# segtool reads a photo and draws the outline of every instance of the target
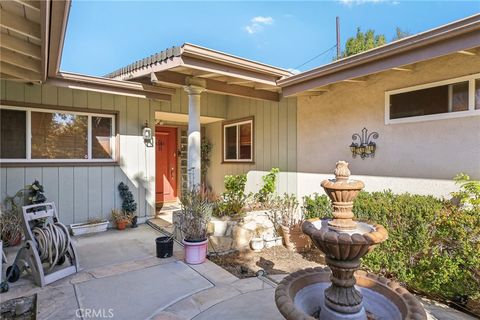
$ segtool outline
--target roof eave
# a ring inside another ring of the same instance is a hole
[[[480,30],[480,14],[479,14],[454,22],[398,41],[360,53],[302,73],[277,81],[278,85],[283,88],[299,84],[350,69],[371,63],[418,49],[426,47],[439,42],[457,38],[463,35],[471,33],[476,33]],[[462,49],[467,49],[475,46],[470,41],[465,43],[466,47]],[[477,34],[478,44],[480,46],[480,35]],[[428,53],[424,58],[429,59]],[[429,56],[434,58],[434,55]]]

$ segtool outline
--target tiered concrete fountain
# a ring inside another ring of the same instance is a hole
[[[320,319],[325,320],[336,319],[363,320],[368,319],[384,319],[395,320],[405,319],[420,320],[427,319],[424,309],[415,297],[397,283],[370,273],[359,271],[360,259],[377,245],[386,240],[388,236],[386,229],[380,225],[373,225],[353,220],[353,201],[364,187],[363,182],[349,179],[350,173],[347,162],[341,160],[336,164],[335,179],[322,181],[321,185],[332,201],[334,219],[314,219],[304,222],[302,228],[304,233],[310,236],[313,242],[325,255],[326,262],[329,268],[311,268],[298,271],[286,277],[277,287],[275,296],[277,307],[287,320]]]

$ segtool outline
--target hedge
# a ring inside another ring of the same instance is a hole
[[[378,223],[386,227],[389,232],[389,239],[363,258],[362,265],[365,269],[391,277],[395,278],[406,285],[409,289],[432,295],[437,295],[448,299],[471,298],[478,299],[480,295],[480,212],[474,207],[466,208],[457,206],[447,200],[438,199],[434,197],[408,194],[394,194],[390,191],[369,193],[361,192],[354,203],[354,211],[358,220]]]

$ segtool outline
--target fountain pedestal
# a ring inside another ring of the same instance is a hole
[[[353,221],[353,202],[364,186],[363,182],[349,179],[350,175],[347,162],[341,160],[336,164],[335,179],[324,180],[321,184],[332,203],[334,219],[314,219],[305,221],[302,226],[302,231],[311,237],[312,241],[325,255],[326,263],[330,269],[306,269],[307,273],[299,271],[284,279],[276,289],[276,303],[281,313],[289,320],[308,319],[347,319],[354,320],[375,319],[379,317],[383,319],[426,319],[426,314],[421,306],[412,295],[395,283],[371,274],[365,275],[370,281],[364,281],[359,285],[357,284],[360,259],[376,246],[388,238],[388,231],[382,226]],[[329,283],[324,275],[329,275]]]

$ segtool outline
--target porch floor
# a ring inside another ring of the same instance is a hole
[[[123,231],[111,230],[98,234],[76,237],[76,241],[82,270],[78,273],[42,288],[35,286],[30,277],[24,276],[18,282],[10,284],[10,291],[0,295],[1,302],[11,299],[37,293],[38,305],[37,319],[57,319],[62,320],[79,319],[77,309],[103,310],[107,317],[110,310],[113,315],[112,319],[152,319],[156,320],[213,319],[283,319],[276,308],[274,300],[274,287],[257,278],[239,279],[208,260],[203,264],[195,266],[183,263],[183,248],[175,243],[173,257],[165,259],[156,259],[154,238],[163,235],[147,225],[142,225],[137,228]],[[430,319],[475,319],[447,307],[427,302],[425,306],[429,312]],[[6,248],[8,262],[12,263],[17,248]],[[281,280],[281,276],[275,276],[276,280]],[[84,317],[92,320],[96,317]]]

